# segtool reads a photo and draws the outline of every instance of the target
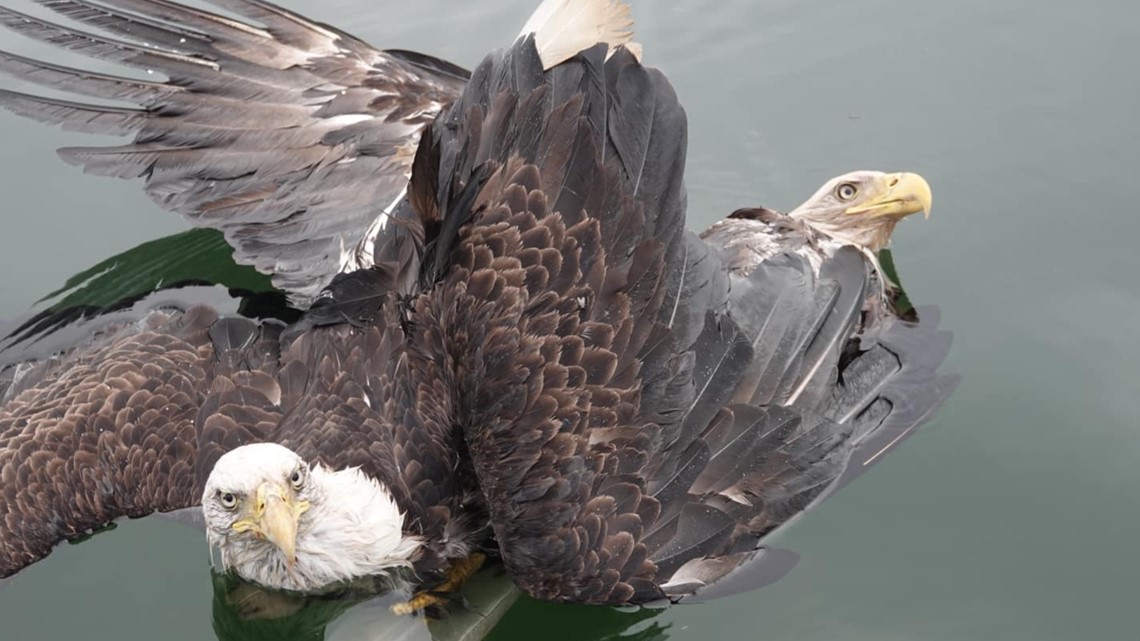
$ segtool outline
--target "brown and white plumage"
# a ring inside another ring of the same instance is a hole
[[[440,230],[410,219],[419,228],[408,235],[389,235],[382,264],[336,281],[328,297],[301,323],[285,331],[275,324],[220,317],[209,307],[153,311],[104,324],[93,340],[37,364],[15,363],[0,376],[0,562],[0,576],[7,576],[47,554],[57,542],[79,536],[123,516],[139,516],[197,505],[221,454],[246,444],[270,441],[287,446],[309,464],[340,470],[354,466],[384,485],[403,516],[402,529],[421,542],[411,560],[424,579],[482,541],[486,522],[455,422],[458,400],[448,363],[453,354],[431,321],[422,319],[415,298],[429,294],[436,283],[418,280],[420,243],[434,241]],[[213,172],[212,159],[286,156],[277,135],[303,134],[289,127],[249,129],[265,104],[250,99],[247,113],[224,91],[246,90],[262,80],[291,93],[294,78],[310,79],[323,44],[303,39],[318,34],[342,36],[260,1],[226,3],[271,25],[269,32],[166,2],[125,0],[112,4],[167,20],[184,20],[189,30],[164,24],[153,36],[193,40],[193,30],[204,38],[198,45],[226,63],[222,73],[211,63],[96,40],[3,10],[9,26],[63,44],[85,45],[127,62],[168,63],[179,71],[207,69],[197,90],[145,84],[138,91],[167,101],[113,122],[161,122],[175,136],[201,133],[223,116],[238,118],[240,137],[220,139],[218,149],[193,149],[197,171]],[[72,17],[113,30],[140,29],[140,18],[78,0],[62,0],[48,5],[74,11]],[[102,110],[5,93],[15,107],[36,105],[37,113],[80,125]],[[119,91],[120,81],[96,78],[24,59],[22,71],[68,81],[89,91]],[[237,60],[237,52],[214,50],[223,43],[239,50],[256,42],[285,57],[281,76]],[[385,97],[388,104],[423,101],[424,87],[404,88]],[[305,98],[327,106],[354,92],[305,91]],[[179,198],[213,186],[218,175],[195,175]],[[426,56],[401,51],[397,59],[446,70],[451,68]],[[143,164],[152,185],[160,173],[162,153]],[[254,214],[240,218],[259,233],[276,228]],[[354,284],[367,289],[366,302],[338,294]],[[379,83],[398,81],[398,69],[373,70]],[[295,542],[297,550],[319,550],[326,539]],[[277,563],[283,550],[262,547],[266,562]],[[311,110],[292,105],[277,112],[303,112],[311,125]],[[135,155],[112,152],[114,167]],[[245,190],[249,176],[234,177],[234,189]],[[274,198],[293,188],[277,179]],[[268,248],[271,239],[262,233],[253,244]],[[183,103],[168,102],[169,95],[194,96]],[[337,211],[323,210],[320,220],[335,218]],[[413,213],[405,199],[398,215]],[[324,62],[339,66],[339,53]],[[545,39],[557,48],[558,37]],[[344,158],[332,165],[355,163]]]
[[[725,252],[729,269],[739,272],[748,272],[765,260],[785,251],[793,251],[807,258],[817,273],[823,261],[841,247],[850,246],[861,250],[879,271],[877,253],[888,245],[894,228],[903,217],[922,212],[928,217],[932,200],[930,187],[921,176],[911,173],[887,173],[876,171],[855,171],[830,179],[803,203],[787,214],[765,208],[744,208],[715,223],[702,233],[702,237]]]
[[[404,516],[404,531],[427,542],[413,560],[429,575],[478,541],[479,511],[468,507],[475,488],[454,455],[461,444],[443,413],[451,396],[441,384],[432,342],[406,336],[394,309],[369,327],[333,326],[282,337],[280,328],[241,319],[220,319],[207,307],[195,307],[185,312],[151,312],[139,323],[107,330],[91,344],[43,363],[23,375],[0,409],[0,576],[7,575],[46,555],[57,542],[73,538],[122,516],[135,517],[197,505],[216,462],[223,453],[244,444],[271,441],[295,450],[306,462],[338,470],[356,466],[385,485]],[[439,414],[420,401],[426,394],[442,406]]]
[[[855,335],[870,276],[858,251],[840,248],[816,264],[794,252],[780,253],[745,270],[731,270],[722,247],[684,231],[686,118],[668,81],[624,48],[600,43],[546,71],[535,37],[527,36],[480,64],[458,98],[431,123],[416,151],[407,198],[393,212],[411,233],[389,246],[400,259],[336,278],[308,319],[287,330],[240,320],[217,320],[204,309],[155,316],[54,361],[0,410],[0,517],[23,529],[0,533],[0,574],[7,574],[46,553],[54,542],[113,519],[197,502],[221,453],[247,443],[269,440],[286,446],[304,461],[339,469],[358,466],[388,489],[404,517],[404,533],[423,543],[412,562],[435,570],[484,540],[486,524],[507,568],[527,592],[549,600],[618,604],[682,598],[754,565],[764,537],[878,458],[865,448],[888,447],[928,417],[953,384],[935,373],[949,340],[927,323]],[[304,546],[283,544],[261,548],[271,563],[286,562]],[[293,518],[302,515],[299,496],[290,498]]]
[[[467,401],[461,424],[502,557],[518,584],[540,599],[617,604],[683,597],[751,564],[763,538],[873,460],[852,458],[884,434],[906,433],[927,418],[954,385],[934,372],[948,340],[928,323],[916,328],[883,329],[875,342],[862,343],[856,329],[872,277],[857,249],[831,250],[816,267],[790,247],[747,270],[731,271],[720,246],[684,232],[685,117],[667,80],[621,51],[611,57],[599,46],[542,75],[529,49],[517,46],[483,61],[459,100],[425,133],[412,184],[413,203],[431,219],[439,211],[442,227],[470,224],[442,262],[440,243],[426,259],[452,265],[442,281],[465,285],[465,297],[438,302],[434,318],[454,350],[467,354],[459,384]]]
[[[311,466],[291,450],[273,443],[255,443],[236,448],[219,458],[208,477],[201,499],[208,542],[220,551],[223,566],[256,583],[310,593],[353,577],[381,576],[393,567],[411,566],[424,542],[419,537],[405,532],[405,519],[388,488],[356,467],[333,471],[319,464]]]
[[[261,0],[217,0],[211,3],[237,15],[240,20],[163,0],[36,0],[41,6],[111,36],[64,26],[0,6],[0,24],[22,35],[146,72],[148,79],[141,80],[76,69],[0,51],[0,70],[25,80],[82,97],[128,102],[131,107],[114,107],[0,90],[0,105],[22,116],[90,133],[134,136],[133,142],[122,146],[62,148],[61,157],[89,172],[123,178],[145,178],[147,194],[165,208],[183,214],[193,225],[220,229],[235,250],[235,260],[273,276],[273,284],[289,293],[294,306],[306,308],[335,275],[390,260],[404,250],[400,230],[385,229],[388,216],[403,195],[421,129],[455,99],[470,74],[457,65],[417,52],[377,49],[350,35]],[[569,3],[563,0],[543,2],[522,30],[537,35],[545,66],[552,66],[595,42],[626,43],[631,35],[628,6],[614,0]]]

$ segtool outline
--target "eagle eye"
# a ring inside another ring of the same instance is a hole
[[[218,494],[218,500],[225,509],[230,510],[234,509],[237,504],[237,499],[236,495],[230,492],[222,492]]]
[[[836,190],[836,194],[841,200],[848,201],[854,198],[858,193],[858,187],[852,183],[841,183]]]
[[[289,478],[289,480],[295,490],[300,491],[304,484],[304,474],[301,468],[296,468]]]

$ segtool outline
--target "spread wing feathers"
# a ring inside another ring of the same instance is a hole
[[[417,165],[410,196],[424,220],[425,236],[432,238],[432,257],[424,272],[425,285],[437,280],[448,264],[449,250],[458,239],[458,232],[473,210],[453,206],[460,193],[472,198],[471,177],[486,178],[479,167],[504,164],[513,157],[549,169],[541,172],[542,190],[553,210],[568,218],[570,226],[579,221],[582,211],[596,211],[618,196],[615,189],[586,189],[570,184],[575,166],[594,161],[595,149],[587,146],[591,138],[578,132],[587,124],[595,131],[605,132],[610,115],[607,103],[589,104],[583,98],[588,92],[605,93],[608,75],[637,61],[625,49],[604,63],[604,43],[561,65],[545,78],[541,61],[534,53],[533,37],[525,37],[512,47],[489,55],[473,73],[468,88],[457,101],[427,132],[417,154]],[[630,161],[624,166],[627,181],[668,179],[664,166],[676,164],[675,159],[653,156],[647,146],[650,141],[633,139],[626,146],[632,150]],[[601,220],[603,236],[616,238],[615,246],[626,256],[635,250],[632,242],[643,226],[657,225],[657,217],[630,227],[628,217]],[[678,183],[662,196],[676,212],[683,208],[683,190]],[[653,94],[640,98],[654,100]]]
[[[849,465],[836,485],[836,490],[862,474],[930,418],[957,386],[961,377],[939,373],[938,369],[949,352],[952,336],[950,332],[938,329],[939,313],[936,307],[921,307],[918,323],[908,323],[889,317],[866,329],[862,338],[849,344],[843,355],[838,382],[821,405],[823,413],[832,419],[852,426],[852,440],[854,448]]]
[[[664,503],[647,493],[645,469],[659,468],[682,453],[668,446],[694,393],[692,345],[677,346],[676,335],[695,343],[706,322],[704,314],[674,313],[674,304],[702,298],[684,288],[713,280],[706,253],[689,258],[683,233],[684,195],[680,185],[685,149],[685,121],[672,89],[660,74],[640,66],[629,52],[619,50],[606,61],[607,48],[600,44],[543,75],[532,39],[525,39],[508,50],[493,55],[477,68],[464,95],[441,120],[454,126],[432,127],[433,145],[421,144],[420,154],[434,154],[436,184],[419,184],[415,172],[411,192],[425,218],[470,221],[459,234],[441,233],[424,262],[428,266],[446,251],[451,269],[429,298],[431,314],[456,354],[464,432],[504,560],[519,584],[531,593],[547,599],[621,603],[662,597],[644,530],[657,522]],[[712,544],[698,541],[705,525],[688,520],[698,507],[676,510],[689,551]],[[617,130],[605,124],[615,118],[652,120],[631,130]],[[672,278],[668,255],[693,267],[690,277]],[[641,132],[616,144],[624,153],[603,154],[616,132]],[[719,545],[723,527],[706,537]],[[620,90],[627,82],[642,91],[636,94]],[[471,200],[467,190],[474,183],[480,192]]]
[[[14,390],[0,410],[0,576],[7,576],[47,554],[57,542],[83,535],[121,516],[134,517],[196,505],[201,494],[200,459],[215,459],[222,447],[259,438],[276,423],[276,412],[261,390],[263,379],[242,365],[252,360],[260,367],[265,342],[258,335],[218,330],[224,345],[215,356],[209,333],[217,315],[208,307],[195,307],[184,313],[152,313],[142,324],[108,329],[89,347],[39,363],[21,373],[19,390]],[[203,433],[215,433],[224,425],[226,429],[207,445]]]
[[[955,387],[959,378],[936,372],[949,350],[951,334],[937,329],[938,311],[924,308],[917,324],[863,310],[875,293],[872,271],[857,250],[844,248],[825,258],[817,277],[813,277],[809,258],[798,253],[778,254],[755,266],[751,273],[734,275],[727,316],[737,323],[753,351],[733,393],[733,399],[746,404],[724,408],[703,436],[710,458],[693,485],[693,493],[713,493],[724,500],[716,506],[747,527],[728,551],[731,557],[689,559],[664,587],[667,594],[686,594],[735,571],[739,574],[729,587],[715,587],[716,597],[747,590],[771,581],[771,570],[763,562],[763,556],[749,554],[767,535],[858,476],[928,419]]]
[[[806,393],[802,407],[813,407],[823,394],[829,393],[835,381],[836,367],[844,346],[853,333],[871,283],[861,255],[853,248],[842,248],[822,265],[818,277],[814,276],[809,259],[798,254],[778,254],[761,263],[746,275],[734,274],[730,299],[731,315],[751,341],[754,354],[747,377],[736,389],[734,400],[756,405],[793,405]]]
[[[600,66],[604,49],[596,48],[539,77],[526,42],[481,64],[455,108],[469,117],[432,133],[436,184],[412,185],[424,212],[469,223],[465,232],[432,248],[456,247],[448,256],[453,269],[438,291],[466,288],[459,300],[437,299],[432,313],[459,354],[464,430],[505,562],[519,584],[536,596],[555,600],[624,603],[685,595],[736,567],[755,551],[761,536],[803,509],[842,470],[845,427],[772,404],[779,390],[757,390],[756,372],[770,374],[774,386],[792,389],[816,340],[841,330],[828,322],[840,298],[837,285],[816,286],[806,261],[783,269],[799,278],[758,274],[784,287],[768,304],[771,324],[738,325],[728,315],[735,303],[724,267],[714,250],[683,230],[684,117],[666,81],[621,52]],[[543,156],[544,146],[571,150],[562,156]],[[477,168],[490,165],[496,172],[484,181]],[[512,147],[484,146],[487,137]],[[481,195],[469,197],[473,182]]]
[[[338,271],[371,265],[376,235],[384,233],[382,213],[400,199],[407,183],[412,154],[422,128],[453,100],[468,78],[465,70],[423,54],[375,49],[353,37],[259,0],[217,0],[213,3],[241,17],[233,19],[166,0],[36,0],[50,10],[110,36],[62,25],[0,7],[0,23],[20,34],[146,73],[144,80],[82,70],[0,52],[0,70],[45,87],[85,97],[126,102],[134,106],[108,106],[0,90],[0,105],[22,116],[84,132],[135,136],[131,144],[61,149],[64,159],[96,174],[146,179],[145,191],[163,207],[185,215],[192,224],[222,230],[240,262],[274,275],[274,284],[290,293],[293,303],[305,308]]]
[[[461,393],[461,423],[505,563],[524,590],[544,599],[625,604],[684,595],[728,573],[756,553],[761,537],[810,505],[844,469],[853,426],[782,404],[816,383],[821,365],[852,330],[855,302],[867,279],[861,262],[852,277],[839,265],[836,279],[816,280],[807,259],[793,256],[731,282],[716,250],[683,231],[685,118],[668,83],[622,50],[607,60],[600,45],[543,74],[532,41],[525,40],[479,65],[465,93],[427,134],[418,155],[410,193],[430,238],[422,278],[425,285],[440,281],[418,312],[446,335]]]
[[[865,469],[931,416],[957,384],[958,377],[937,373],[949,350],[952,334],[938,330],[938,309],[928,308],[919,322],[907,322],[879,311],[874,273],[857,250],[845,246],[824,260],[814,286],[810,285],[809,258],[795,254],[780,254],[761,263],[747,276],[734,276],[729,314],[749,337],[753,350],[752,361],[733,398],[757,405],[778,405],[808,416],[819,416],[845,437],[843,447]],[[742,281],[752,285],[739,288]]]
[[[218,316],[212,307],[194,306],[185,311],[149,310],[143,318],[100,327],[94,340],[34,363],[14,363],[0,371],[0,557],[0,576],[9,575],[49,553],[55,543],[80,536],[124,516],[133,517],[197,506],[206,478],[220,454],[248,442],[273,441],[289,446],[306,460],[338,469],[357,466],[386,484],[407,517],[406,527],[431,542],[419,570],[436,571],[446,557],[465,554],[479,513],[459,506],[472,503],[470,477],[455,457],[462,440],[449,419],[454,395],[439,371],[442,355],[431,331],[423,331],[422,348],[409,355],[395,305],[385,305],[374,323],[362,327],[343,325],[283,332],[280,325]]]
[[[839,361],[866,304],[868,295],[876,291],[879,286],[875,272],[868,269],[863,255],[852,247],[842,247],[820,266],[819,280],[837,290],[836,297],[823,322],[804,349],[797,368],[793,370],[793,375],[784,377],[785,384],[781,391],[784,404],[795,404],[801,407],[816,407],[832,390],[836,382]]]

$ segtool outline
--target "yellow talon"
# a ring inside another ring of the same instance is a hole
[[[466,558],[455,562],[449,567],[446,581],[427,591],[419,592],[407,601],[393,604],[390,610],[397,615],[408,615],[432,606],[441,606],[446,605],[446,599],[441,595],[458,590],[472,576],[482,567],[486,559],[484,554],[475,552]]]
[[[391,607],[391,611],[396,615],[402,616],[409,615],[435,605],[445,605],[445,599],[429,592],[420,592],[407,601],[394,604]]]
[[[448,571],[448,579],[442,584],[433,590],[433,592],[450,592],[458,590],[463,584],[481,568],[486,559],[485,555],[481,553],[476,552],[464,559],[456,562],[452,564]]]

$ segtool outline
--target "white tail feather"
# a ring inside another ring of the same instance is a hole
[[[549,69],[567,60],[583,50],[603,41],[608,45],[611,53],[619,46],[631,44],[633,22],[628,5],[618,0],[544,0],[524,25],[520,37],[533,33],[537,49],[545,69]],[[626,47],[639,59],[641,55],[640,44]]]

